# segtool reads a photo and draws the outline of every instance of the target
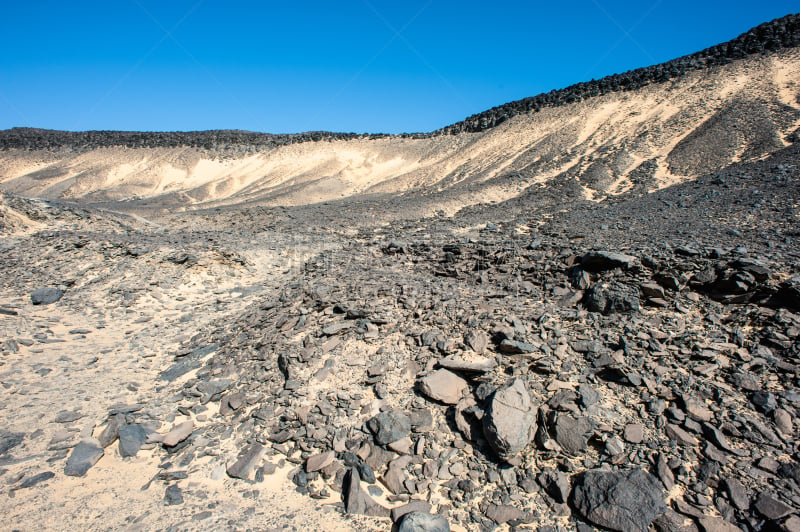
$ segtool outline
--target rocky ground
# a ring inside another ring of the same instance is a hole
[[[202,212],[127,211],[5,196],[0,207],[0,497],[4,529],[331,530],[554,530],[598,527],[616,530],[703,531],[800,529],[800,468],[795,420],[800,404],[800,176],[796,144],[756,163],[743,164],[650,194],[636,189],[598,204],[585,199],[566,181],[503,203],[471,207],[452,217],[419,218],[417,206],[431,202],[426,197],[361,198],[295,208],[233,207]]]

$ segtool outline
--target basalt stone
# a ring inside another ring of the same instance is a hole
[[[514,457],[530,443],[536,433],[536,419],[537,409],[524,382],[518,378],[497,390],[491,398],[489,407],[483,419],[485,437],[493,449],[501,459],[507,460]]]
[[[179,505],[183,504],[184,500],[181,488],[176,484],[172,484],[174,485],[170,485],[166,488],[164,501],[168,505]]]
[[[73,450],[67,461],[64,472],[67,476],[84,476],[88,471],[103,456],[104,451],[98,440],[92,438],[88,438],[81,441]]]
[[[389,517],[390,513],[389,509],[383,507],[375,502],[360,486],[360,478],[358,472],[351,468],[344,479],[343,494],[343,498],[346,512],[350,514],[357,514],[378,517]]]
[[[580,515],[595,525],[622,532],[645,532],[655,517],[666,510],[663,498],[663,493],[660,482],[653,476],[640,469],[614,472],[596,470],[590,470],[576,476],[573,482],[573,490],[570,498],[573,506]]]
[[[238,459],[227,467],[227,474],[231,477],[246,480],[250,479],[256,467],[266,452],[264,446],[258,443],[254,443],[246,448],[239,454]]]
[[[118,434],[119,438],[119,452],[122,457],[131,457],[135,456],[148,439],[149,431],[139,424],[125,424],[120,426]]]
[[[32,304],[37,306],[42,305],[48,305],[58,301],[64,296],[64,291],[54,287],[46,287],[35,290],[31,292],[30,297]]]
[[[616,282],[610,283],[603,283],[596,285],[586,292],[584,297],[584,301],[588,309],[593,312],[597,312],[607,315],[617,313],[631,313],[638,312],[640,308],[640,302],[638,290],[634,287]]]
[[[25,436],[25,433],[19,433],[11,432],[0,429],[0,456],[4,455],[5,453],[21,444]]]
[[[639,260],[635,257],[621,253],[606,251],[595,251],[584,254],[581,258],[580,263],[581,268],[587,271],[599,272],[619,268],[626,270],[631,270],[639,267]]]
[[[370,419],[367,423],[367,426],[374,436],[377,443],[384,445],[394,442],[408,435],[411,430],[411,423],[409,418],[403,412],[396,410],[392,410],[387,412],[383,412]]]
[[[432,514],[425,512],[414,511],[404,515],[397,528],[397,532],[450,532],[451,529],[447,520],[444,516]]]

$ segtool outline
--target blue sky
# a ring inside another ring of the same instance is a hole
[[[199,0],[178,1],[128,0],[82,1],[2,0],[0,31],[0,129],[21,126],[74,130],[100,129],[159,130],[242,129],[277,133],[319,130],[389,133],[433,130],[499,104],[595,78],[672,59],[730,39],[756,25],[799,10],[795,1],[575,0],[571,2],[436,0],[273,1]]]

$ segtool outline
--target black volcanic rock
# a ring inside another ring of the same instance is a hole
[[[571,502],[579,514],[594,524],[608,529],[626,532],[645,532],[655,518],[666,510],[661,486],[656,478],[640,469],[635,469],[623,472],[612,472],[593,470],[581,474],[574,480]]]
[[[613,283],[604,283],[596,285],[589,290],[584,296],[584,300],[588,309],[594,312],[606,314],[638,312],[640,308],[639,292],[637,288],[624,284],[615,282]]]

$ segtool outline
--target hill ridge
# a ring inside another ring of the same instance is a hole
[[[68,148],[81,150],[115,146],[146,148],[163,147],[196,147],[210,149],[233,145],[245,145],[268,148],[304,142],[384,138],[388,137],[409,138],[428,138],[434,136],[481,132],[492,128],[517,115],[536,112],[545,107],[557,107],[610,93],[632,91],[647,85],[666,82],[684,76],[690,72],[712,68],[755,55],[774,52],[800,46],[800,14],[790,14],[757,26],[731,40],[670,61],[571,85],[564,88],[506,103],[468,117],[461,121],[428,133],[403,133],[399,134],[314,131],[288,134],[276,134],[233,129],[179,132],[152,132],[99,130],[78,132],[20,127],[0,131],[0,150],[16,149],[45,150]]]

